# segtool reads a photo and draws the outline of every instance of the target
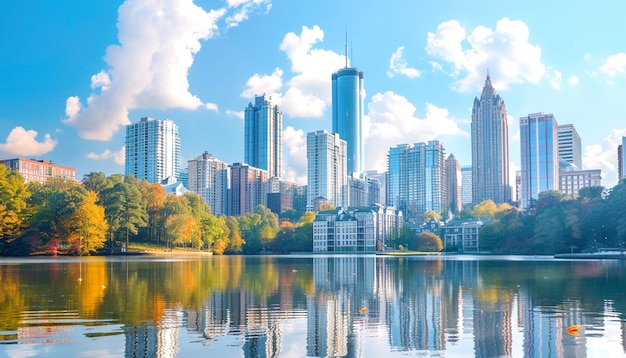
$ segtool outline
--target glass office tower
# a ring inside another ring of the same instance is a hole
[[[332,131],[339,134],[340,138],[347,142],[347,169],[349,174],[353,174],[360,175],[364,170],[364,160],[363,156],[364,148],[362,129],[362,122],[364,93],[363,86],[363,73],[355,68],[346,67],[332,74]]]
[[[250,103],[245,110],[244,121],[245,132],[244,145],[245,156],[244,159],[246,164],[267,171],[269,177],[280,177],[282,174],[282,113],[278,106],[272,106],[271,97],[264,94],[260,96],[255,96],[255,104]]]
[[[511,191],[509,184],[509,167],[508,128],[506,108],[503,100],[496,92],[491,82],[489,75],[487,75],[480,99],[475,98],[472,113],[471,133],[472,151],[472,184],[473,203],[477,204],[486,200],[492,200],[497,204],[510,201]]]
[[[540,192],[547,190],[559,190],[559,168],[558,145],[558,125],[556,120],[552,114],[534,113],[520,119],[521,168],[521,199],[520,201],[522,209],[526,209],[533,200],[537,200]]]
[[[177,178],[179,174],[181,157],[180,150],[180,139],[178,135],[178,127],[174,122],[168,119],[156,120],[150,117],[144,117],[137,123],[128,125],[126,128],[125,151],[125,174],[134,176],[139,179],[144,179],[153,184],[160,184],[162,180],[166,179],[170,177]]]

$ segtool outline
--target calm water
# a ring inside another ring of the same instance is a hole
[[[45,356],[58,357],[280,357],[391,357],[396,356],[445,357],[626,357],[626,261],[573,261],[523,257],[429,257],[317,256],[295,257],[217,257],[190,259],[147,258],[77,258],[9,260],[0,258],[0,356],[17,357]],[[571,325],[582,325],[576,336],[565,331]]]

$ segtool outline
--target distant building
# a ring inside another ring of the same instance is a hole
[[[387,172],[379,172],[376,170],[367,170],[365,176],[370,180],[377,180],[379,184],[379,194],[378,203],[383,204],[387,203],[386,196],[386,182]]]
[[[582,169],[582,162],[581,139],[573,124],[564,124],[558,126],[558,157],[573,165],[580,170]]]
[[[329,203],[335,207],[344,207],[348,205],[348,179],[346,155],[347,155],[347,146],[346,141],[340,138],[338,134],[332,134],[324,130],[307,133],[307,191],[307,208],[313,209],[313,201],[317,198],[322,197],[329,201]]]
[[[461,169],[462,182],[461,185],[461,203],[463,207],[468,206],[466,205],[471,205],[473,201],[472,196],[472,166],[462,166]]]
[[[461,199],[461,191],[462,177],[460,164],[456,159],[453,154],[450,154],[445,162],[446,194],[446,199],[444,202],[444,208],[449,208],[452,213],[456,214],[460,212],[462,208]]]
[[[626,157],[624,154],[624,148],[626,148],[626,138],[624,135],[622,138],[622,144],[618,146],[618,184],[624,179],[626,179]]]
[[[562,171],[559,174],[559,189],[564,196],[570,196],[577,195],[581,188],[595,186],[602,186],[601,169],[596,169],[592,170],[584,170]]]
[[[267,208],[271,210],[275,214],[279,215],[288,210],[293,209],[293,196],[292,194],[277,192],[267,193]]]
[[[229,165],[215,158],[209,153],[205,151],[203,154],[188,161],[188,171],[189,175],[188,184],[188,189],[193,192],[199,194],[211,208],[211,213],[216,216],[223,215],[227,215],[228,209]]]
[[[363,72],[355,68],[348,67],[347,56],[346,57],[346,66],[332,74],[332,129],[333,133],[337,133],[341,139],[345,140],[347,144],[347,151],[346,155],[347,163],[347,174],[354,174],[358,177],[364,171],[364,160],[363,153],[364,144],[362,124],[364,95],[363,80]]]
[[[473,252],[480,251],[479,240],[479,232],[483,224],[480,220],[468,220],[462,221],[454,220],[441,227],[441,236],[444,246],[444,251]]]
[[[497,204],[510,202],[511,190],[509,183],[509,159],[507,114],[505,104],[501,97],[496,92],[491,82],[490,76],[487,75],[480,99],[475,97],[472,112],[471,134],[472,152],[472,181],[473,205],[491,199]]]
[[[365,175],[360,177],[350,176],[348,178],[348,185],[349,191],[348,195],[350,207],[371,206],[371,205],[380,204],[380,182],[376,179],[368,177]]]
[[[126,126],[125,151],[125,174],[134,176],[139,179],[144,179],[153,184],[157,184],[169,177],[177,178],[179,174],[181,157],[180,150],[180,139],[178,135],[178,126],[172,121],[168,119],[156,120],[150,117],[143,117],[139,122]]]
[[[253,167],[244,163],[233,163],[230,167],[229,210],[229,215],[234,216],[243,216],[249,212],[253,212],[254,208],[259,205],[267,206],[267,171]]]
[[[0,164],[3,164],[9,168],[17,170],[22,175],[25,183],[34,182],[45,183],[48,179],[53,178],[65,179],[69,180],[76,181],[76,169],[57,165],[47,160],[41,160],[18,158],[11,159],[0,159]]]
[[[165,189],[166,195],[173,194],[177,196],[182,196],[186,194],[189,190],[187,190],[183,184],[179,182],[177,182],[176,178],[172,177],[168,177],[161,181],[161,186]]]
[[[318,212],[313,223],[313,252],[356,253],[373,252],[385,246],[385,242],[397,234],[402,221],[401,215],[392,208],[383,208],[379,206],[361,207],[344,209],[340,208],[332,210]]]
[[[520,117],[521,173],[521,198],[520,203],[522,209],[526,209],[533,200],[537,200],[539,193],[548,190],[559,190],[558,124],[553,114],[545,114],[542,112],[530,114],[526,117]]]
[[[249,103],[244,113],[244,140],[245,162],[251,166],[268,171],[268,177],[280,177],[282,174],[282,132],[283,128],[282,113],[277,105],[272,106],[271,97],[264,94],[260,96],[255,96],[255,104]]]

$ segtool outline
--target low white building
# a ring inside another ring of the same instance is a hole
[[[444,247],[444,251],[472,252],[476,252],[480,251],[479,242],[479,231],[483,224],[480,220],[455,221],[457,220],[444,224],[446,225],[440,227]]]

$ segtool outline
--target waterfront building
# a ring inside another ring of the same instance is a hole
[[[473,252],[479,251],[479,233],[480,229],[483,225],[482,221],[478,220],[454,220],[443,225],[440,229],[441,236],[444,246],[444,251]]]
[[[403,144],[390,148],[388,156],[387,197],[387,206],[393,206],[404,213],[406,221],[422,222],[424,212],[431,210],[440,213],[445,208],[444,200],[446,196],[445,188],[444,149],[441,141],[435,140],[427,143]]]
[[[558,157],[575,166],[580,170],[582,167],[581,139],[573,124],[564,124],[562,125],[558,125]]]
[[[526,117],[520,117],[520,124],[521,166],[521,198],[520,203],[522,209],[526,209],[533,200],[537,200],[539,193],[548,190],[559,190],[559,168],[558,145],[558,124],[553,114],[545,114],[541,112],[530,114]]]
[[[267,171],[254,167],[244,163],[235,163],[230,166],[230,186],[228,198],[229,207],[228,211],[230,216],[243,216],[247,213],[253,211],[256,206],[260,205],[267,206]]]
[[[22,176],[25,183],[34,182],[44,183],[51,178],[56,178],[76,181],[76,169],[74,168],[57,165],[48,160],[41,160],[18,158],[13,158],[11,159],[0,159],[0,163],[8,167],[9,168],[17,170]]]
[[[259,96],[255,96],[255,102],[248,105],[244,113],[244,148],[245,156],[244,161],[251,166],[267,171],[269,177],[280,177],[282,174],[282,129],[283,131],[282,113],[277,105],[272,105],[270,96],[263,95]]]
[[[172,120],[166,119],[154,119],[150,117],[144,117],[137,123],[131,124],[126,127],[125,148],[125,174],[134,176],[139,179],[144,179],[153,184],[159,184],[163,180],[169,177],[177,178],[180,170],[180,139],[178,135],[178,127]]]
[[[461,199],[461,187],[462,177],[460,164],[456,159],[453,154],[450,154],[445,162],[445,169],[446,191],[447,195],[444,201],[444,208],[449,208],[452,213],[456,214],[460,212],[462,208]]]
[[[348,67],[347,56],[346,57],[346,66],[332,74],[332,129],[333,133],[337,133],[341,139],[345,140],[347,144],[347,154],[346,154],[348,174],[355,174],[358,176],[364,171],[364,146],[362,124],[364,95],[363,80],[363,72],[356,68]]]
[[[480,99],[476,97],[473,104],[471,130],[472,156],[472,184],[473,204],[477,204],[486,200],[492,200],[497,204],[510,202],[511,190],[509,183],[509,163],[508,128],[506,107],[504,102],[493,86],[489,75],[487,75]]]
[[[188,171],[189,175],[188,184],[188,189],[192,192],[199,194],[211,208],[211,213],[216,216],[222,215],[226,215],[228,211],[228,201],[229,165],[212,156],[211,154],[205,151],[203,154],[188,161]]]
[[[341,208],[318,212],[313,223],[313,252],[329,252],[342,253],[351,252],[355,253],[372,252],[376,251],[376,216],[375,211],[370,208],[352,208],[348,210]]]
[[[472,195],[472,166],[461,166],[461,175],[462,179],[461,186],[461,203],[463,207],[467,206],[472,204],[473,200]]]
[[[329,201],[329,203],[335,207],[348,206],[348,193],[347,154],[347,145],[346,141],[340,138],[339,134],[334,133],[330,133],[324,130],[307,133],[307,184],[307,208],[312,209],[314,200],[321,197]]]

